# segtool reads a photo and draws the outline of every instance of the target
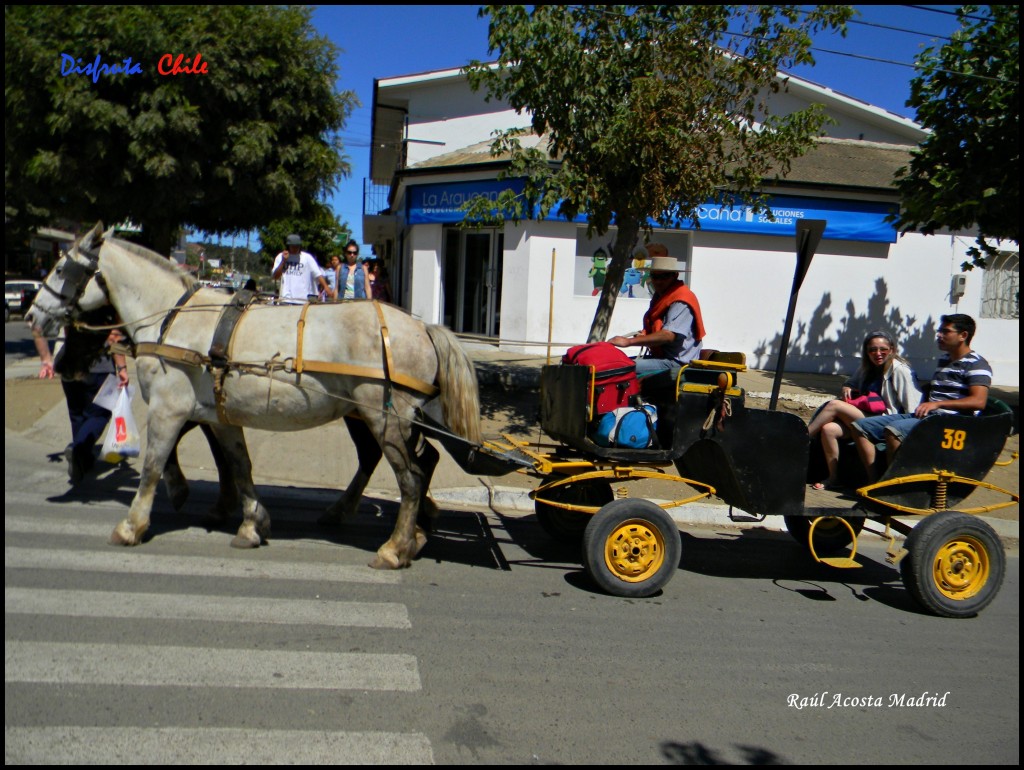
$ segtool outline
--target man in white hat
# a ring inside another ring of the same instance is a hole
[[[277,255],[272,271],[273,278],[280,281],[279,297],[283,302],[291,304],[300,302],[305,303],[310,296],[316,296],[322,291],[329,297],[336,296],[334,291],[329,287],[321,269],[312,255],[301,250],[302,242],[300,236],[293,234],[286,238],[287,250]]]
[[[607,341],[618,347],[645,346],[650,352],[636,359],[637,375],[641,377],[665,371],[676,372],[683,365],[699,357],[705,332],[699,304],[695,295],[679,278],[679,268],[676,260],[668,256],[667,248],[662,244],[647,244],[648,255],[652,258],[649,275],[654,294],[644,320],[643,332],[630,336],[614,336]]]

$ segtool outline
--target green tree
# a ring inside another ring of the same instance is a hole
[[[811,62],[811,33],[825,28],[842,30],[852,11],[846,6],[815,6],[808,13],[795,6],[533,6],[486,6],[480,14],[490,16],[489,47],[498,53],[498,67],[474,62],[466,69],[472,87],[530,114],[531,128],[513,127],[498,134],[491,151],[512,157],[505,176],[526,178],[524,195],[505,194],[497,203],[514,219],[531,215],[535,205],[543,218],[551,213],[571,218],[585,212],[591,233],[602,234],[617,226],[612,257],[589,339],[604,339],[629,256],[652,218],[665,226],[697,227],[696,209],[709,202],[752,205],[757,211],[767,211],[767,201],[759,192],[762,178],[770,172],[787,173],[791,159],[808,150],[826,118],[818,105],[785,116],[771,115],[766,98],[786,86],[778,70]],[[530,132],[547,140],[539,146],[524,146],[520,139]],[[486,201],[479,201],[468,215],[487,219]]]
[[[340,223],[330,207],[322,203],[315,203],[299,216],[277,219],[258,229],[261,246],[260,254],[265,272],[269,272],[277,254],[284,250],[287,236],[291,234],[299,234],[303,241],[303,250],[311,253],[322,267],[326,266],[330,256],[342,253],[342,247],[350,236],[350,229],[347,223]]]
[[[309,8],[276,6],[91,6],[5,5],[5,202],[8,233],[24,231],[54,216],[111,223],[128,219],[141,224],[146,244],[166,254],[181,227],[213,233],[234,233],[298,212],[333,189],[349,169],[337,134],[356,101],[353,93],[335,91],[337,49],[312,28]],[[68,73],[69,63],[83,71],[99,58],[104,65],[118,65],[129,72]],[[199,72],[164,75],[179,54]]]
[[[944,46],[926,49],[916,60],[920,73],[912,82],[908,105],[917,109],[917,120],[931,132],[911,158],[910,166],[899,171],[896,181],[904,203],[896,227],[930,233],[940,228],[978,229],[977,245],[968,251],[973,260],[962,267],[985,266],[985,257],[997,251],[992,241],[1008,240],[1019,244],[1019,8],[1011,5],[995,6],[964,6],[957,10],[961,27]]]

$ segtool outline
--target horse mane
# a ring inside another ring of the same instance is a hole
[[[107,240],[125,250],[174,275],[181,280],[183,288],[190,289],[197,283],[197,279],[186,272],[173,261],[147,248],[133,242],[111,237]]]

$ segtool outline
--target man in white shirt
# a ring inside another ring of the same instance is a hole
[[[301,250],[302,242],[300,236],[294,234],[287,237],[287,251],[281,253],[276,257],[272,271],[273,278],[280,281],[279,297],[284,302],[292,304],[299,302],[305,303],[311,295],[315,297],[322,290],[328,297],[334,297],[335,293],[327,284],[323,272],[312,255]]]

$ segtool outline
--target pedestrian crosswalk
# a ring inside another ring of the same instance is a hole
[[[394,732],[386,712],[345,719],[344,705],[360,699],[413,697],[423,689],[417,656],[403,652],[402,637],[413,627],[405,604],[382,600],[376,589],[402,585],[400,573],[374,571],[365,566],[367,554],[361,550],[290,543],[288,548],[248,554],[227,551],[226,539],[200,530],[175,531],[176,553],[145,546],[129,549],[97,546],[109,533],[114,516],[77,516],[57,508],[32,517],[9,509],[5,517],[5,762],[10,763],[92,763],[431,764],[434,754],[428,736],[414,730]],[[289,713],[316,714],[325,698],[337,708],[327,726],[312,721],[309,729],[295,729],[296,723],[253,726],[250,702],[289,704]],[[193,714],[183,714],[179,724],[169,724],[164,699],[184,699],[191,704],[211,699],[223,704],[208,728]],[[302,580],[324,588],[311,594]],[[379,720],[379,729],[366,729],[368,719]],[[399,643],[369,644],[365,640],[395,640]],[[39,535],[52,536],[47,547]],[[159,710],[160,720],[145,716]]]

